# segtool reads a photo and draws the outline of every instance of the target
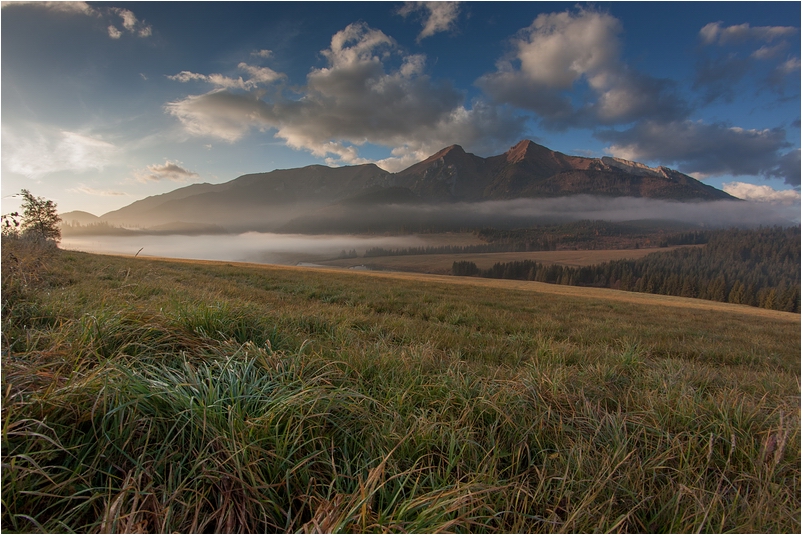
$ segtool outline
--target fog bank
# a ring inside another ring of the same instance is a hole
[[[754,227],[761,225],[797,225],[801,219],[799,205],[741,201],[683,202],[628,197],[599,197],[580,195],[546,199],[519,199],[476,203],[339,206],[334,210],[311,212],[294,220],[296,233],[245,232],[240,234],[210,235],[64,236],[62,248],[89,252],[134,255],[142,248],[140,255],[207,260],[240,261],[290,265],[333,259],[343,251],[355,250],[361,257],[367,248],[380,247],[388,249],[425,246],[427,240],[413,235],[396,236],[360,235],[388,231],[397,231],[402,228],[452,230],[483,227],[520,228],[537,224],[587,220],[602,220],[616,222],[643,220],[674,221],[705,228]]]
[[[414,236],[384,237],[317,235],[301,235],[249,232],[236,235],[212,235],[190,236],[166,235],[112,236],[65,237],[60,244],[63,249],[97,253],[135,255],[141,249],[139,256],[155,256],[188,259],[252,262],[293,265],[301,261],[310,262],[334,258],[343,251],[356,250],[361,256],[366,249],[373,247],[398,248],[424,246],[426,241]]]
[[[780,203],[737,201],[682,202],[645,198],[623,197],[601,197],[585,195],[577,195],[568,197],[490,201],[478,203],[462,203],[443,205],[397,205],[385,211],[386,217],[395,217],[401,219],[417,215],[421,219],[433,218],[440,221],[451,221],[464,225],[525,224],[529,222],[593,220],[601,220],[618,222],[640,220],[668,220],[717,228],[736,227],[753,227],[761,225],[791,225],[800,223],[800,206]]]

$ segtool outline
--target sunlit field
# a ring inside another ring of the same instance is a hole
[[[36,532],[599,532],[800,532],[800,315],[682,298],[510,281],[116,257],[55,250],[43,251],[18,243],[2,247],[3,531]]]
[[[422,272],[430,273],[449,274],[455,261],[473,262],[481,269],[488,269],[498,262],[529,260],[545,264],[556,264],[577,267],[593,265],[613,260],[628,259],[638,259],[655,252],[665,252],[673,250],[678,247],[663,247],[661,248],[597,250],[568,250],[461,254],[435,254],[384,256],[364,258],[340,259],[320,261],[321,265],[337,267],[351,267],[362,264],[372,269],[379,270]]]

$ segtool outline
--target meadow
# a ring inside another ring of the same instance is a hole
[[[102,256],[4,241],[2,252],[2,530],[18,532],[800,532],[800,316],[796,314],[674,297],[496,280]]]
[[[450,274],[455,261],[473,262],[481,269],[490,269],[494,264],[514,261],[529,260],[547,265],[554,264],[576,267],[583,267],[620,259],[638,259],[655,252],[665,252],[674,250],[679,247],[663,247],[661,248],[623,249],[569,250],[483,253],[447,254],[432,254],[385,256],[362,258],[351,258],[317,261],[320,265],[336,267],[350,267],[362,264],[376,270],[403,271],[444,274]]]

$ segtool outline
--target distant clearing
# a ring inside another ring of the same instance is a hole
[[[359,277],[372,277],[405,281],[427,282],[500,289],[563,296],[612,301],[661,307],[667,307],[727,312],[727,313],[767,318],[799,323],[801,318],[799,314],[706,300],[645,293],[623,291],[604,288],[581,287],[526,281],[464,277],[425,273],[394,271],[349,270],[344,272],[337,269],[337,273]],[[159,258],[152,258],[156,260],[204,265],[226,265],[257,268],[270,270],[307,272],[332,273],[326,268],[283,266],[238,262],[229,262]],[[486,254],[489,256],[541,254],[553,253],[555,257],[561,253],[624,253],[628,251],[552,251],[554,252]],[[460,256],[473,257],[485,255],[415,255],[414,258],[429,256]],[[409,258],[408,257],[382,257],[382,259]],[[341,262],[347,265],[348,259]],[[636,253],[643,250],[632,250]]]
[[[348,267],[363,264],[374,269],[438,273],[443,274],[449,273],[454,261],[472,261],[481,269],[486,269],[499,262],[530,260],[546,264],[558,264],[576,267],[587,266],[614,260],[631,259],[638,259],[652,253],[673,251],[681,246],[674,247],[633,249],[597,250],[570,250],[490,253],[411,255],[375,257],[363,259],[342,259],[318,262],[323,265],[341,267]]]

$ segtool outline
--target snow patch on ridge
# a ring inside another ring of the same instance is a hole
[[[644,175],[670,178],[664,167],[652,168],[640,163],[627,160],[621,158],[609,157],[606,156],[601,158],[602,163],[610,167],[614,167],[635,175]]]

